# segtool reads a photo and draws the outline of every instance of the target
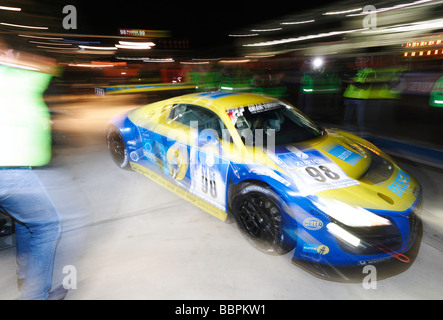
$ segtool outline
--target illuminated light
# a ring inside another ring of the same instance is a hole
[[[63,40],[63,38],[59,37],[50,37],[38,36],[28,35],[20,34],[17,36],[24,37],[37,39],[52,40]]]
[[[260,54],[258,55],[245,55],[245,58],[266,58],[273,57],[276,55],[274,54],[260,55]]]
[[[326,227],[333,235],[339,238],[356,247],[361,243],[360,239],[350,233],[336,224],[334,223],[328,223]]]
[[[371,29],[370,29],[364,32],[366,33],[385,33],[400,32],[404,32],[422,30],[437,29],[441,28],[442,22],[443,24],[443,19],[435,19],[433,20],[428,20],[417,22],[411,23],[407,25],[399,25],[391,27]],[[418,42],[416,44],[417,46],[422,45],[420,44],[422,43]]]
[[[98,41],[92,41],[78,40],[64,39],[65,42],[82,45],[101,44],[100,43],[102,42]]]
[[[37,48],[47,49],[62,50],[77,50],[77,49],[72,47],[68,48],[64,47],[58,47],[42,46],[37,46]]]
[[[110,65],[112,64],[114,66],[124,67],[128,65],[127,64],[126,62],[107,62],[95,61],[91,61],[91,64],[94,65]]]
[[[38,71],[40,70],[34,67],[22,65],[8,62],[2,61],[0,61],[0,65],[2,65],[15,68],[23,69],[33,71]]]
[[[221,86],[220,88],[223,90],[231,90],[232,92],[233,88],[231,87],[227,87]]]
[[[423,51],[420,51],[419,54],[419,56],[422,56],[423,55]]]
[[[312,23],[316,21],[313,19],[311,20],[300,21],[292,22],[285,22],[279,23],[282,25],[296,25],[301,24]]]
[[[112,64],[107,64],[109,65],[103,64],[68,64],[68,66],[79,67],[95,68],[110,67],[114,67],[114,65]]]
[[[380,152],[378,150],[377,151],[375,146],[366,141],[367,144],[361,144],[360,146],[365,148],[380,156]]]
[[[162,37],[169,37],[170,35],[170,31],[168,30],[150,30],[130,29],[119,29],[119,34],[123,36],[147,37],[155,37],[157,38]]]
[[[303,88],[303,91],[306,92],[313,92],[313,89],[307,89]]]
[[[64,43],[55,43],[34,41],[28,41],[31,43],[46,45],[50,45],[63,46],[70,46],[73,44],[67,43],[68,44]]]
[[[35,29],[39,29],[44,30],[48,29],[48,27],[39,27],[35,26],[21,25],[15,24],[5,23],[1,22],[3,23],[0,23],[2,25],[21,28]]]
[[[120,49],[124,49],[139,50],[144,50],[151,49],[151,46],[138,46],[126,45],[116,44],[115,47]]]
[[[399,4],[391,7],[381,8],[374,11],[362,12],[362,13],[346,15],[349,16],[358,16],[383,12],[392,10],[399,9],[411,6],[413,6],[430,2],[434,1],[432,0],[420,0],[409,3]]]
[[[314,68],[318,68],[322,66],[323,64],[323,59],[319,58],[315,58],[313,62],[313,64]]]
[[[427,50],[427,55],[430,55],[431,53],[430,49],[428,52]]]
[[[404,55],[404,57],[407,57],[408,56],[408,52],[405,52]]]
[[[10,7],[4,6],[0,6],[0,10],[15,11],[20,11],[23,9],[16,7]]]
[[[360,29],[356,29],[340,31],[334,31],[326,33],[322,33],[314,35],[310,35],[302,36],[295,38],[291,38],[276,40],[267,41],[248,44],[244,44],[243,46],[248,47],[265,46],[269,46],[287,43],[300,41],[313,39],[338,35],[367,30],[364,28]]]
[[[256,33],[252,33],[254,34],[233,34],[227,35],[230,37],[248,37],[257,36],[260,34]]]
[[[93,50],[117,50],[117,48],[115,47],[103,47],[93,46],[79,45],[79,48]]]
[[[434,51],[434,55],[438,54],[438,49]]]
[[[318,208],[331,217],[336,220],[348,226],[353,227],[370,227],[379,226],[390,225],[390,221],[365,209],[359,207],[355,207],[351,206],[339,201],[331,199],[318,199],[315,203]]]
[[[111,50],[105,51],[107,50],[79,50],[75,51],[76,54],[93,55],[114,55],[116,51],[115,50]],[[70,52],[68,51],[60,51],[63,52]]]
[[[117,44],[114,46],[120,49],[140,50],[151,49],[152,46],[155,46],[155,43],[151,42],[137,42],[123,41],[119,41],[119,44]]]
[[[433,101],[437,104],[443,104],[443,100],[435,100]]]
[[[270,28],[268,29],[252,29],[249,31],[256,32],[269,32],[282,30],[282,28]]]
[[[148,58],[148,59],[143,60],[143,62],[154,63],[163,63],[174,62],[174,59],[170,58],[166,58],[160,59],[162,58],[156,59],[152,59]]]
[[[429,40],[428,45],[434,45],[435,41],[430,41]]]
[[[411,56],[415,56],[416,54],[416,52],[412,52],[411,55]]]
[[[119,41],[119,44],[122,45],[127,46],[144,47],[148,46],[150,47],[155,46],[155,43],[151,42],[133,42],[123,41]]]
[[[208,61],[193,61],[187,62],[184,61],[180,62],[180,64],[189,65],[197,65],[207,64],[211,63]]]
[[[218,62],[223,63],[243,63],[250,62],[250,59],[240,59],[238,60],[221,60]]]
[[[147,60],[150,58],[148,57],[116,57],[116,59],[121,60],[135,60],[133,61],[140,60]]]
[[[416,42],[415,41],[412,45],[414,48],[416,46]]]
[[[437,40],[436,43],[437,45],[441,43],[441,40]]]
[[[341,11],[339,11],[329,12],[323,13],[323,15],[332,15],[343,14],[359,11],[360,11],[364,8],[357,8],[353,9]]]

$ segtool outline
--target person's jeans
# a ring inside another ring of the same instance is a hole
[[[60,219],[57,211],[36,174],[30,169],[0,169],[0,204],[16,221],[16,236],[17,262],[18,266],[17,273],[18,279],[23,279],[21,299],[34,300],[47,299],[52,285],[52,275],[55,252],[61,229]]]
[[[346,99],[344,102],[345,107],[344,120],[344,124],[346,129],[350,130],[353,116],[354,112],[356,113],[358,129],[359,133],[364,133],[365,129],[365,108],[367,104],[367,100],[361,99]]]

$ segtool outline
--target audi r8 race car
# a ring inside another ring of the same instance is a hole
[[[381,265],[392,260],[410,263],[412,258],[409,254],[412,247],[420,242],[418,235],[421,223],[418,213],[422,196],[421,187],[414,177],[401,168],[388,156],[370,143],[348,132],[321,128],[292,106],[277,99],[255,94],[216,91],[190,94],[150,104],[114,117],[105,128],[109,152],[119,167],[136,171],[150,178],[223,221],[235,221],[246,238],[255,247],[269,254],[285,254],[293,250],[293,262],[320,277],[336,280],[344,275],[342,271],[371,264]]]

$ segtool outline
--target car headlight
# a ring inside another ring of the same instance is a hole
[[[339,201],[331,199],[322,199],[318,198],[315,203],[317,207],[329,216],[334,219],[350,227],[363,227],[386,226],[391,224],[390,221],[371,212],[367,210],[360,207],[354,207]]]
[[[358,247],[361,241],[360,239],[349,232],[338,225],[332,222],[326,225],[327,229],[335,236],[341,239],[354,246],[354,247]]]

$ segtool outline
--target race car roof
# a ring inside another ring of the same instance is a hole
[[[256,104],[278,101],[274,98],[251,93],[233,92],[229,92],[215,91],[213,92],[196,93],[183,96],[178,98],[179,101],[190,103],[195,103],[193,104],[209,107],[215,111],[226,111],[230,109],[248,106]]]

